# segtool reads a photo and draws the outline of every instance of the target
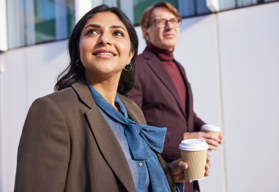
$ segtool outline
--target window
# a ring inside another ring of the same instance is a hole
[[[212,13],[211,12],[207,6],[206,4],[207,0],[166,0],[179,10],[180,13],[183,18],[201,15],[208,14]],[[113,3],[115,7],[116,5],[124,11],[134,23],[135,25],[139,24],[139,21],[142,14],[145,9],[156,2],[161,1],[159,0],[117,0],[117,3]],[[218,0],[220,9],[221,10],[233,9],[248,6],[264,3],[269,2],[279,1],[279,0]],[[134,8],[131,8],[131,4],[132,6]]]
[[[92,6],[92,8],[101,4],[106,4],[111,6],[115,6],[123,10],[130,19],[135,25],[138,25],[143,11],[149,6],[161,0],[89,0],[85,1],[79,0],[6,0],[7,14],[8,49],[36,44],[46,42],[64,39],[68,38],[75,24],[75,1],[86,6],[89,3],[88,7]],[[166,0],[178,9],[183,18],[207,14],[211,13],[206,4],[207,0]],[[220,11],[270,2],[279,1],[279,0],[218,0],[217,3],[218,8]]]
[[[185,17],[189,17],[194,16],[206,14],[210,13],[210,11],[207,7],[206,4],[206,0],[190,0],[184,1],[186,0],[180,0],[179,3],[179,11],[181,16],[185,18]]]
[[[7,0],[8,36],[8,49],[12,48],[19,47],[41,43],[50,41],[59,40],[67,38],[72,30],[75,23],[74,8],[74,0]]]
[[[277,0],[219,0],[219,6],[220,8],[218,9],[222,10],[233,9],[243,7],[259,4],[269,2],[279,1]]]
[[[123,11],[125,12],[125,13],[135,25],[138,25],[142,14],[146,8],[150,6],[156,2],[158,2],[161,0],[97,0],[92,0],[92,7],[94,7],[101,4],[107,4],[111,6],[115,6],[119,8]],[[210,13],[209,9],[206,6],[206,0],[168,0],[166,1],[172,4],[172,5],[178,9],[182,17],[194,16],[204,14]]]

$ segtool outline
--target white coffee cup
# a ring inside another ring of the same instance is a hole
[[[202,126],[201,129],[203,132],[209,133],[214,135],[218,137],[219,137],[221,131],[220,127],[208,124],[206,124]]]

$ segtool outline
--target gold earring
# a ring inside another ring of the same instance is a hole
[[[77,67],[82,68],[83,66],[80,59],[77,59],[76,63],[75,63]]]

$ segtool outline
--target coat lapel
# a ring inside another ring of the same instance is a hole
[[[168,73],[164,68],[159,59],[158,59],[147,47],[143,53],[143,56],[146,58],[147,62],[147,63],[155,74],[161,81],[163,85],[165,85],[169,91],[173,96],[177,102],[180,109],[182,113],[186,116],[185,109],[182,108],[183,105],[175,86]]]
[[[139,124],[143,124],[145,125],[147,124],[143,113],[142,111],[137,104],[136,104],[129,99],[124,96],[120,94],[118,94],[118,95],[125,107],[128,113],[130,119],[134,121]]]
[[[93,136],[96,140],[97,144],[99,147],[101,152],[115,174],[116,176],[125,187],[129,191],[136,191],[135,188],[130,169],[125,156],[120,145],[117,140],[112,130],[99,109],[93,100],[89,89],[84,81],[80,81],[72,85],[72,86],[78,95],[82,103],[84,103],[89,109],[85,114],[92,132]]]
[[[189,82],[188,83],[185,71],[181,65],[182,64],[179,64],[177,65],[179,70],[181,73],[183,80],[185,84],[186,91],[187,97],[186,103],[186,107],[185,112],[186,110],[186,115],[189,117],[191,111],[189,110],[192,109],[193,109],[193,102],[189,102],[194,100],[193,99],[191,88]],[[188,123],[190,122],[188,121],[187,121]]]

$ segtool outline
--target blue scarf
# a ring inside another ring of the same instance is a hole
[[[123,125],[124,129],[124,133],[131,152],[132,158],[135,160],[145,160],[150,176],[151,192],[164,192],[171,191],[166,177],[164,172],[158,159],[154,151],[160,153],[163,151],[164,141],[166,132],[166,128],[161,128],[145,125],[141,125],[129,119],[128,114],[125,108],[117,94],[115,100],[118,105],[121,112],[117,111],[114,107],[105,100],[102,95],[95,90],[92,86],[87,83],[96,104],[109,116],[117,122]]]

